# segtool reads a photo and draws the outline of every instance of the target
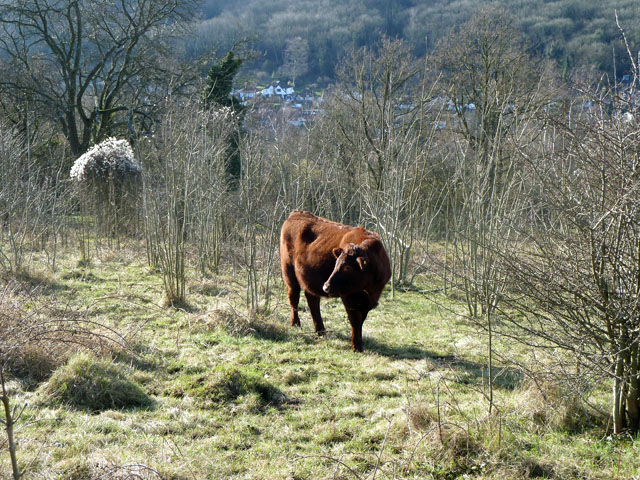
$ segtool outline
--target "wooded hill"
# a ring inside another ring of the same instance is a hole
[[[190,46],[191,54],[197,54],[211,48],[222,50],[231,48],[239,39],[249,39],[259,56],[252,69],[290,79],[295,75],[304,80],[313,81],[333,78],[336,63],[350,48],[374,44],[381,34],[402,38],[410,42],[415,54],[422,55],[433,48],[442,36],[471,18],[479,8],[492,7],[502,8],[515,19],[533,48],[542,55],[556,60],[566,74],[581,66],[591,66],[619,77],[627,71],[628,59],[616,23],[615,12],[632,46],[637,43],[640,36],[640,5],[634,0],[502,0],[495,2],[484,0],[431,0],[427,2],[418,0],[304,0],[238,1],[206,0],[201,7],[204,18]]]

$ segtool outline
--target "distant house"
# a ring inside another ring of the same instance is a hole
[[[245,102],[255,97],[258,93],[257,89],[254,87],[248,87],[246,88],[240,89],[233,92],[233,95],[241,99],[242,102]]]
[[[284,87],[280,85],[280,82],[274,82],[266,88],[260,92],[261,95],[268,98],[274,96],[274,95],[279,96],[283,99],[292,99],[294,95],[294,89],[291,87]]]

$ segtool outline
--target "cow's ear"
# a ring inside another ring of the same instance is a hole
[[[342,249],[340,248],[334,248],[332,251],[333,254],[336,259],[342,254]]]
[[[360,267],[361,270],[364,270],[367,264],[367,261],[365,257],[363,256],[358,256],[356,259],[357,262]]]

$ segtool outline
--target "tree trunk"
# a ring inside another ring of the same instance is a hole
[[[627,405],[628,427],[632,435],[638,434],[640,427],[640,373],[638,369],[639,367],[639,353],[638,342],[635,342],[631,349],[629,372],[630,382],[627,398]]]
[[[0,380],[2,391],[2,395],[0,399],[3,405],[5,413],[5,419],[4,423],[7,436],[8,445],[11,461],[14,480],[19,480],[21,476],[18,468],[15,442],[14,437],[14,419],[11,411],[9,399],[6,391],[4,375],[2,367],[0,367]]]
[[[488,294],[485,297],[486,320],[488,331],[488,367],[489,399],[489,414],[491,414],[493,409],[494,404],[493,393],[494,388],[493,381],[493,344],[492,316],[491,307],[489,301]]]
[[[621,434],[625,427],[625,410],[623,400],[624,381],[623,377],[624,371],[624,361],[621,353],[617,352],[615,357],[616,359],[616,363],[614,369],[613,398],[613,410],[612,412],[614,428],[614,434]]]

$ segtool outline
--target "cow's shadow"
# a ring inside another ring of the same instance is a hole
[[[433,352],[424,348],[420,345],[415,344],[397,345],[387,344],[382,341],[366,336],[363,336],[363,341],[365,352],[369,351],[379,355],[395,359],[418,360],[429,358],[433,358],[436,354]]]
[[[469,384],[488,380],[488,370],[486,364],[472,361],[453,355],[441,355],[415,344],[401,345],[390,345],[373,338],[364,336],[363,340],[364,346],[364,355],[368,352],[394,359],[403,360],[427,360],[436,364],[438,368],[448,367],[456,373],[460,382]],[[508,390],[512,390],[520,386],[524,378],[523,372],[515,368],[500,366],[494,366],[494,385]]]
[[[424,360],[434,363],[437,369],[450,368],[456,375],[457,381],[464,384],[476,384],[488,381],[488,369],[486,364],[465,359],[455,355],[442,355],[430,350],[419,344],[408,344],[402,345],[387,343],[376,338],[364,335],[363,339],[364,353],[353,353],[359,355],[375,354],[395,360],[412,360],[419,361]],[[515,368],[496,365],[493,370],[494,385],[507,390],[513,390],[521,385],[524,378],[523,372]],[[305,342],[314,343],[320,338],[335,338],[344,343],[344,349],[350,349],[351,339],[350,332],[345,331],[327,330],[327,337],[319,337],[313,332],[304,332]],[[289,339],[288,334],[282,331],[282,335],[271,336],[267,335],[263,337],[275,341],[285,341]]]

